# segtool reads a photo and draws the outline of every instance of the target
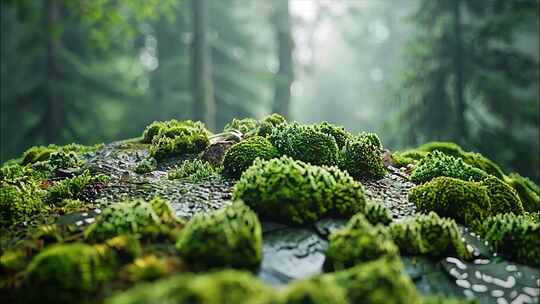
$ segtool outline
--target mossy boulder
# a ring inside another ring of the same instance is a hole
[[[493,176],[490,176],[481,181],[481,184],[486,187],[488,195],[490,199],[491,207],[491,214],[507,213],[522,214],[524,213],[524,209],[521,201],[515,190],[509,185],[500,179]]]
[[[279,152],[268,139],[260,136],[254,136],[233,145],[225,154],[223,161],[223,173],[232,178],[239,178],[242,173],[250,166],[257,157],[263,160],[268,160],[279,156]]]
[[[147,143],[151,143],[150,151],[150,155],[158,160],[174,156],[180,156],[186,154],[193,154],[201,152],[209,145],[209,133],[206,129],[203,123],[189,120],[183,121],[171,120],[163,122],[154,122],[146,128],[143,134],[143,142]]]
[[[314,222],[326,216],[349,217],[358,212],[364,210],[365,204],[364,190],[361,184],[355,181],[346,173],[334,167],[322,167],[310,165],[303,162],[294,160],[286,155],[281,157],[267,161],[257,159],[244,173],[234,187],[233,198],[242,200],[264,219],[293,224],[300,224]]]
[[[254,270],[258,267],[262,258],[262,235],[260,223],[255,213],[241,202],[236,202],[231,205],[211,213],[197,215],[189,221],[179,236],[176,246],[180,255],[192,269],[200,271],[210,269],[231,267]]]
[[[258,128],[257,135],[261,136],[266,137],[273,133],[276,128],[287,123],[286,119],[281,115],[276,113],[274,113],[267,116],[263,119],[260,122]]]
[[[522,176],[516,173],[513,173],[508,176],[505,179],[506,182],[515,189],[521,200],[525,211],[531,212],[540,211],[540,187],[529,179]]]
[[[523,215],[519,215],[508,213],[506,214],[500,214],[486,219],[482,226],[482,234],[487,241],[491,243],[495,251],[499,252],[518,262],[537,267],[540,267],[540,223],[532,221],[530,217]]]
[[[449,177],[437,177],[430,181],[411,189],[408,195],[409,201],[413,202],[419,211],[427,213],[433,211],[441,216],[453,218],[458,222],[474,229],[480,226],[481,222],[491,214],[491,204],[487,189],[480,184],[472,181],[464,181],[460,179]]]
[[[291,283],[280,296],[278,303],[283,304],[347,304],[351,303],[347,299],[345,290],[334,281],[336,280],[328,280],[311,279],[309,280],[304,280]]]
[[[418,164],[411,174],[411,180],[415,183],[424,183],[429,181],[436,177],[444,176],[448,177],[457,178],[466,181],[470,180],[479,181],[488,176],[488,174],[481,170],[473,167],[465,163],[462,159],[451,156],[437,150],[427,154]]]
[[[314,125],[314,128],[318,131],[328,135],[332,136],[336,142],[338,149],[342,149],[350,138],[352,138],[352,134],[348,132],[341,126],[337,126],[325,121],[324,122]]]
[[[347,141],[343,149],[341,159],[339,166],[341,169],[345,170],[352,176],[356,178],[365,177],[378,178],[382,177],[387,173],[382,158],[382,151],[380,147],[380,141],[378,144],[373,136],[359,136]]]
[[[393,220],[389,210],[379,202],[375,201],[368,201],[366,205],[365,209],[363,213],[366,219],[373,225],[379,224],[386,225],[390,224]]]
[[[299,160],[314,165],[336,165],[338,158],[338,147],[336,141],[333,136],[324,133],[311,126],[300,125],[296,123],[290,124],[283,124],[272,133],[269,137],[270,142],[275,146],[281,155],[286,155],[296,160]]]

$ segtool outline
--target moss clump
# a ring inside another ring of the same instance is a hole
[[[46,198],[47,203],[55,205],[65,199],[77,199],[83,191],[87,186],[93,183],[103,183],[107,182],[108,177],[104,175],[100,175],[92,176],[87,169],[81,174],[72,178],[65,179],[54,184],[48,190]]]
[[[124,273],[127,278],[130,282],[149,281],[155,280],[167,274],[167,269],[168,267],[166,259],[162,258],[159,258],[155,255],[147,255],[136,259],[131,263],[124,267]]]
[[[523,214],[524,212],[523,206],[521,201],[515,190],[510,186],[503,181],[493,176],[490,176],[482,181],[481,184],[485,186],[487,190],[491,205],[491,214],[508,213]]]
[[[266,287],[255,277],[249,273],[235,270],[226,270],[207,274],[195,275],[189,274],[185,274],[162,280],[152,283],[140,284],[133,288],[127,291],[114,296],[105,302],[107,304],[147,304],[170,303],[193,303],[216,304],[228,303],[243,304],[271,304],[272,292]]]
[[[106,282],[114,276],[114,270],[116,263],[114,253],[105,246],[93,246],[81,243],[75,243],[73,244],[62,244],[50,246],[34,257],[27,269],[26,281],[29,286],[42,296],[44,291],[48,293],[57,293],[58,291],[79,293],[80,292],[95,292]]]
[[[284,156],[280,158],[264,161],[257,159],[244,173],[234,187],[233,198],[242,200],[251,207],[263,218],[293,224],[300,224],[314,222],[325,216],[347,217],[364,210],[365,204],[364,190],[361,184],[356,182],[346,173],[334,167],[322,167],[310,165],[300,161],[296,161],[289,157]]]
[[[239,201],[232,205],[208,214],[199,214],[189,221],[178,239],[176,246],[183,260],[187,262],[189,266],[195,270],[203,270],[229,267],[247,269],[255,269],[259,266],[262,256],[262,235],[260,223],[255,213]]]
[[[368,201],[365,208],[364,215],[369,222],[373,225],[379,224],[386,225],[390,224],[392,221],[392,217],[389,210],[379,202],[372,201]]]
[[[270,135],[277,127],[281,125],[286,124],[286,119],[282,116],[280,114],[274,113],[272,114],[267,116],[262,120],[260,121],[259,126],[257,133],[259,135],[265,137]]]
[[[382,158],[382,151],[379,146],[374,144],[376,142],[369,136],[363,136],[347,141],[342,154],[342,159],[340,163],[340,168],[347,171],[355,178],[364,177],[372,177],[377,178],[382,177],[387,173]]]
[[[333,136],[321,132],[312,126],[303,126],[296,123],[283,125],[274,131],[269,138],[270,142],[277,148],[280,153],[313,165],[333,165],[337,164],[338,154],[338,147]]]
[[[440,295],[435,295],[433,296],[429,296],[423,297],[421,303],[424,304],[480,304],[479,300],[477,299],[452,298],[450,298]]]
[[[142,200],[133,200],[130,201],[115,203],[104,209],[100,215],[96,218],[96,222],[90,225],[85,231],[85,238],[96,241],[104,240],[122,234],[141,236],[150,236],[157,235],[163,232],[164,227],[161,225],[164,221],[157,213],[166,214],[165,219],[168,219],[173,213],[171,210],[167,211],[160,210],[164,207],[160,203],[158,211],[153,208],[158,205],[152,201],[149,203]]]
[[[334,281],[345,290],[347,298],[350,303],[381,304],[419,303],[419,298],[414,285],[404,269],[402,264],[399,259],[393,259],[382,258],[361,264],[343,271],[326,274],[319,278],[324,281],[329,280]]]
[[[62,146],[53,145],[43,146],[35,146],[30,148],[23,153],[21,163],[23,165],[37,163],[35,162],[48,161],[52,153],[58,152],[62,152],[68,154],[71,152],[75,153],[76,155],[84,153],[91,152],[95,151],[99,149],[104,146],[101,144],[94,145],[92,146],[88,146],[76,144],[70,144]]]
[[[536,184],[527,178],[523,177],[517,173],[513,173],[504,179],[506,182],[515,189],[521,200],[525,211],[531,212],[540,211],[540,187]]]
[[[416,149],[410,149],[412,150],[398,151],[397,151],[393,153],[392,154],[393,165],[397,167],[405,167],[411,164],[414,165],[416,164],[425,157],[428,153],[429,152],[414,150]]]
[[[383,150],[383,146],[381,141],[377,134],[376,133],[368,132],[362,132],[358,134],[358,138],[367,140],[370,144],[382,151]]]
[[[470,180],[479,181],[488,176],[487,173],[464,163],[462,159],[447,155],[439,151],[433,151],[426,155],[426,157],[420,161],[414,170],[411,175],[411,181],[418,183],[424,183],[429,181],[436,177],[444,176],[449,177],[457,178],[465,181]]]
[[[426,212],[434,211],[441,216],[453,218],[458,222],[474,229],[478,227],[485,218],[491,214],[491,206],[489,197],[486,188],[479,183],[466,181],[450,177],[437,177],[432,180],[422,185],[417,186],[409,192],[408,199],[415,204],[419,211]]]
[[[147,127],[143,134],[143,142],[151,142],[150,155],[158,160],[174,156],[197,153],[203,151],[209,144],[208,132],[202,122],[194,122],[190,120],[182,121],[172,120],[164,122],[155,122]]]
[[[110,248],[114,250],[117,256],[119,261],[128,262],[141,256],[142,252],[142,248],[138,238],[132,235],[120,235],[105,241],[105,245]]]
[[[421,151],[430,152],[437,150],[447,155],[450,155],[456,157],[460,157],[464,152],[462,148],[458,145],[454,143],[450,142],[432,141],[434,142],[429,142],[419,146],[417,150]]]
[[[82,161],[79,158],[75,152],[66,152],[61,151],[57,152],[52,152],[49,157],[49,162],[51,166],[57,170],[60,169],[76,168],[82,165]]]
[[[234,130],[238,131],[244,135],[245,138],[246,136],[247,135],[252,135],[256,132],[259,125],[259,122],[256,120],[251,118],[247,118],[239,119],[233,118],[233,120],[225,125],[224,130],[224,132],[232,131]]]
[[[341,126],[336,126],[325,121],[321,123],[314,125],[314,128],[318,131],[328,135],[332,136],[336,142],[338,149],[342,149],[345,145],[348,139],[349,139],[353,136],[348,132]]]
[[[288,304],[348,304],[348,302],[345,290],[336,283],[335,280],[324,280],[312,279],[310,280],[298,281],[290,284],[283,293],[280,298],[279,303]]]
[[[455,221],[445,218],[440,218],[434,211],[426,215],[419,215],[404,221],[391,223],[389,227],[389,234],[403,255],[425,255],[434,258],[439,258],[449,256],[457,256],[461,258],[468,259],[472,257],[471,253],[466,248],[466,244],[461,240],[461,236]]]
[[[42,202],[46,192],[40,188],[40,182],[33,170],[27,166],[22,166],[16,165],[5,166],[0,168],[0,226],[7,226],[29,220],[31,216],[47,210],[47,206]]]
[[[501,214],[488,218],[483,224],[482,228],[484,238],[491,243],[495,251],[499,252],[518,262],[530,265],[537,267],[540,266],[540,224],[532,221],[526,216],[509,213],[505,214]]]
[[[212,164],[206,161],[198,159],[192,160],[187,160],[182,163],[178,168],[173,170],[168,173],[168,179],[172,180],[177,179],[185,179],[189,180],[193,182],[198,182],[212,176],[217,174],[219,171],[219,169],[214,167]]]
[[[134,171],[135,172],[139,174],[144,174],[149,173],[156,170],[157,168],[157,162],[154,158],[150,157],[151,158],[146,158],[140,161],[135,168]]]
[[[228,176],[232,178],[239,178],[242,173],[250,166],[257,157],[264,160],[268,160],[279,156],[279,152],[266,138],[259,136],[253,136],[234,145],[226,151],[223,161],[223,172]]]

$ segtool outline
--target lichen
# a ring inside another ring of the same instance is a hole
[[[491,176],[481,181],[481,184],[486,187],[488,195],[490,199],[491,207],[491,214],[508,213],[523,214],[524,212],[523,206],[521,201],[515,190],[510,186],[506,183],[500,179],[493,176]]]
[[[487,218],[482,225],[482,234],[487,241],[491,244],[496,252],[499,252],[515,261],[537,267],[540,266],[540,224],[531,221],[529,217],[522,215],[517,215],[510,213],[505,214],[501,214]]]
[[[198,182],[217,174],[219,172],[219,168],[214,167],[212,164],[206,161],[198,159],[184,161],[178,168],[171,170],[168,174],[168,179],[172,180],[177,179],[186,179],[193,182]]]
[[[315,127],[300,125],[296,123],[290,124],[283,124],[272,133],[269,137],[270,142],[275,146],[281,155],[286,155],[296,160],[299,160],[314,165],[336,165],[338,157],[338,147],[333,136],[318,131]]]
[[[521,200],[525,211],[531,212],[540,211],[540,187],[529,179],[522,176],[516,173],[513,173],[508,176],[505,179],[506,182],[515,189]]]
[[[339,165],[341,169],[345,170],[355,178],[366,177],[378,178],[382,177],[387,173],[382,158],[382,151],[375,141],[372,136],[360,136],[351,140],[347,141],[343,150],[342,159]]]
[[[437,150],[434,151],[429,153],[418,164],[411,174],[411,180],[415,183],[424,183],[429,181],[436,177],[444,176],[456,178],[467,181],[470,180],[479,181],[488,176],[487,173],[477,168],[475,168],[465,163],[462,159],[451,156]]]
[[[149,173],[156,170],[157,168],[157,162],[154,158],[150,157],[142,160],[138,163],[134,170],[134,172],[140,174],[144,174]]]
[[[181,121],[173,120],[162,122],[154,122],[146,128],[143,134],[143,142],[151,142],[150,155],[159,161],[165,158],[187,154],[192,154],[202,152],[209,144],[209,133],[201,122],[194,122],[190,120]]]
[[[464,181],[456,178],[448,177],[437,177],[429,182],[415,187],[411,189],[408,195],[408,199],[415,204],[419,211],[427,213],[433,211],[441,216],[453,218],[458,222],[474,229],[478,227],[485,218],[491,214],[491,206],[490,201],[486,187],[482,186],[478,183],[470,181]]]
[[[239,178],[240,176],[253,162],[257,158],[268,160],[279,156],[279,152],[266,138],[259,136],[253,136],[234,145],[226,151],[223,161],[223,169],[224,174],[232,178]]]
[[[186,224],[177,241],[176,246],[183,260],[187,262],[188,266],[195,270],[203,270],[228,267],[255,270],[259,265],[262,258],[262,235],[260,223],[255,213],[239,201],[232,204],[232,205],[211,213],[197,215]]]
[[[350,175],[334,167],[322,167],[310,165],[303,162],[294,160],[286,155],[281,157],[267,161],[258,159],[244,173],[234,187],[233,198],[242,200],[254,210],[263,218],[293,224],[300,224],[313,222],[325,216],[349,217],[358,212],[363,210],[365,206],[364,190],[361,184],[353,180]]]
[[[284,292],[280,296],[279,303],[286,304],[348,304],[348,302],[345,290],[336,283],[335,280],[326,280],[310,279],[308,280],[303,280],[294,282],[287,286]]]

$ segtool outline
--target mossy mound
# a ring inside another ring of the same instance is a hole
[[[532,212],[540,211],[540,187],[536,184],[527,178],[523,177],[517,173],[513,173],[508,176],[505,179],[506,182],[515,189],[521,200],[525,211]]]
[[[539,267],[540,265],[540,223],[532,221],[530,217],[522,215],[517,215],[510,213],[505,214],[500,214],[489,218],[482,224],[482,233],[484,237],[493,247],[496,251],[518,262]]]
[[[363,213],[366,219],[373,225],[379,224],[386,225],[390,224],[393,220],[389,210],[384,206],[380,203],[375,201],[368,201],[366,205],[365,210]]]
[[[256,132],[259,125],[259,122],[255,119],[251,118],[247,118],[239,119],[233,118],[230,122],[226,124],[223,130],[226,132],[235,130],[240,132],[245,137],[249,136]]]
[[[391,238],[399,248],[400,253],[404,255],[421,255],[428,256],[432,258],[439,258],[449,256],[455,256],[466,259],[472,258],[472,254],[467,250],[466,245],[462,239],[457,226],[454,220],[440,217],[433,211],[426,215],[419,215],[401,222],[395,222],[389,225],[388,231]]]
[[[193,182],[198,182],[210,177],[219,173],[219,168],[215,167],[210,163],[204,160],[196,159],[184,161],[178,168],[171,170],[168,174],[168,179],[172,180],[177,179],[185,179],[189,180]]]
[[[105,304],[143,304],[180,303],[221,304],[225,303],[246,304],[268,304],[272,303],[272,292],[250,273],[234,270],[225,270],[219,272],[197,275],[179,275],[172,278],[162,280],[152,283],[141,284],[127,291],[117,295],[107,300]]]
[[[77,199],[85,189],[88,186],[93,183],[107,183],[108,177],[104,175],[91,175],[89,171],[85,170],[82,174],[66,179],[56,182],[48,189],[45,199],[47,203],[55,205],[61,202],[66,199]]]
[[[81,145],[72,143],[74,144],[70,144],[62,146],[53,145],[43,146],[35,146],[30,148],[24,152],[20,161],[22,165],[32,164],[38,162],[48,161],[52,153],[61,152],[66,154],[73,153],[77,155],[98,150],[104,145],[98,144],[90,146]]]
[[[415,204],[419,211],[427,213],[433,211],[441,216],[453,218],[458,222],[474,229],[479,227],[481,223],[487,216],[491,215],[491,204],[486,187],[481,186],[479,183],[466,181],[450,177],[437,177],[429,182],[422,185],[417,186],[410,191],[408,196],[409,200]]]
[[[314,125],[314,128],[318,131],[328,135],[332,136],[336,142],[338,149],[342,149],[350,138],[352,138],[352,134],[346,131],[343,127],[334,125],[325,121],[324,122]]]
[[[200,271],[210,269],[229,267],[254,270],[259,266],[262,256],[262,235],[260,223],[255,213],[239,201],[232,205],[211,213],[197,215],[188,223],[181,233],[176,245],[181,256],[192,269]]]
[[[161,234],[164,228],[161,223],[170,221],[174,216],[169,204],[157,198],[149,202],[139,199],[123,202],[115,203],[104,209],[100,215],[96,219],[95,223],[91,224],[85,231],[85,237],[90,240],[97,241],[104,240],[121,234],[125,234],[139,236],[152,236]]]
[[[250,166],[257,157],[263,160],[268,160],[279,156],[278,150],[266,138],[259,136],[254,136],[233,145],[225,154],[223,161],[223,173],[232,178],[239,178],[242,173]]]
[[[289,285],[280,297],[278,303],[283,304],[349,304],[345,290],[334,281],[336,280],[323,280],[314,279],[310,280],[305,280],[292,283]]]
[[[339,167],[344,170],[345,170],[355,178],[366,177],[378,178],[382,177],[387,173],[382,158],[382,151],[379,144],[373,138],[373,136],[360,136],[347,141],[344,147]]]
[[[491,176],[482,180],[481,184],[486,187],[490,199],[491,207],[491,214],[507,213],[522,214],[524,213],[524,209],[521,201],[515,190],[509,185],[500,179],[493,176]]]
[[[171,120],[169,121],[159,121],[154,122],[147,127],[144,132],[142,141],[145,143],[151,143],[150,151],[150,155],[158,160],[169,157],[202,152],[209,144],[209,133],[206,129],[203,123],[189,120],[181,121]]]
[[[359,211],[364,210],[365,204],[364,190],[361,184],[356,182],[346,173],[334,167],[323,167],[315,166],[284,156],[283,157],[267,161],[255,160],[254,164],[245,171],[241,178],[234,187],[233,198],[242,200],[265,219],[294,224],[302,224],[316,221],[325,216],[349,217]]]
[[[261,136],[266,137],[273,133],[276,128],[282,125],[287,123],[286,119],[281,115],[276,113],[267,116],[262,120],[259,122],[259,126],[256,134]]]
[[[144,174],[149,173],[156,170],[157,168],[157,162],[155,158],[151,157],[142,160],[138,163],[134,170],[134,172],[140,174]]]
[[[461,179],[466,181],[471,180],[478,181],[488,176],[485,172],[477,168],[475,168],[465,163],[462,159],[451,156],[437,150],[427,154],[418,164],[411,174],[411,181],[418,184],[427,182],[437,177],[443,176]]]
[[[34,257],[27,269],[26,283],[33,288],[40,290],[39,295],[46,296],[41,292],[46,292],[49,296],[53,295],[60,290],[64,292],[95,292],[106,282],[114,276],[116,263],[114,252],[106,246],[101,245],[93,246],[81,243],[73,244],[62,244],[50,246]]]
[[[286,155],[296,160],[299,160],[314,165],[336,165],[338,158],[338,147],[336,141],[333,136],[324,133],[311,126],[300,125],[296,123],[290,124],[283,124],[272,133],[269,137],[270,142],[276,147],[281,155]]]

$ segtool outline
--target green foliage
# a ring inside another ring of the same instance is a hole
[[[259,123],[257,120],[251,118],[247,118],[239,119],[233,118],[233,120],[225,125],[224,130],[225,132],[235,130],[240,131],[244,136],[247,134],[251,134],[257,131],[257,130]]]
[[[349,303],[346,296],[345,290],[338,285],[334,280],[329,280],[307,279],[309,280],[297,281],[289,284],[281,296],[281,298],[278,302],[282,304],[345,304]]]
[[[157,169],[157,162],[154,158],[150,157],[151,158],[146,158],[140,161],[135,168],[134,171],[135,172],[139,174],[144,174],[149,173]]]
[[[416,183],[424,183],[429,181],[436,177],[443,176],[457,178],[466,181],[471,180],[478,181],[486,177],[488,175],[483,171],[467,164],[460,158],[456,158],[436,150],[426,155],[425,158],[420,161],[414,170],[411,175],[411,180]]]
[[[392,239],[399,248],[400,253],[404,255],[425,255],[435,259],[448,256],[455,256],[466,259],[472,258],[472,254],[468,251],[454,220],[440,217],[435,212],[430,212],[429,214],[419,215],[406,220],[390,224],[389,229],[389,233]]]
[[[266,287],[255,277],[249,273],[236,270],[226,270],[205,274],[196,275],[190,274],[182,274],[168,279],[164,279],[153,283],[140,284],[125,292],[112,297],[105,302],[107,304],[147,304],[170,303],[193,303],[216,304],[228,303],[243,304],[271,304],[271,291]]]
[[[373,134],[368,136],[358,136],[357,138],[347,141],[343,150],[341,161],[339,165],[341,169],[345,170],[355,178],[366,177],[370,177],[377,178],[382,177],[387,173],[382,158],[382,152],[379,145],[377,145],[376,136]]]
[[[142,141],[146,143],[151,142],[150,155],[158,160],[173,156],[188,154],[198,153],[204,150],[209,144],[208,132],[202,122],[194,122],[190,120],[178,121],[173,119],[168,121],[154,122],[147,127],[144,132]]]
[[[289,156],[291,158],[315,165],[336,165],[338,156],[338,147],[333,136],[320,132],[316,127],[300,125],[296,123],[290,124],[281,124],[269,137],[270,142],[277,148],[280,154]]]
[[[71,178],[65,179],[55,183],[48,189],[46,198],[46,202],[54,205],[60,202],[65,199],[77,199],[88,185],[97,182],[106,182],[108,176],[102,175],[92,176],[87,169],[81,174]]]
[[[441,216],[453,218],[458,222],[474,229],[479,227],[482,221],[491,214],[491,206],[490,201],[486,187],[482,186],[478,183],[470,181],[465,181],[450,177],[437,177],[432,180],[422,185],[417,186],[409,192],[408,199],[415,204],[419,211],[424,212],[428,212],[433,211]]]
[[[73,244],[62,244],[50,246],[34,257],[27,269],[26,281],[29,286],[36,291],[39,290],[36,294],[43,296],[43,292],[50,296],[54,296],[58,290],[76,293],[94,292],[98,290],[102,284],[111,279],[115,273],[114,268],[116,264],[114,253],[105,246],[93,246],[81,243],[75,243]]]
[[[390,224],[392,221],[392,217],[389,210],[383,205],[379,202],[373,201],[368,201],[365,208],[364,215],[367,220],[373,225],[379,224],[386,225]]]
[[[267,116],[260,122],[260,123],[258,131],[258,135],[266,137],[267,136],[271,135],[278,126],[282,125],[287,123],[285,118],[279,114],[275,113],[272,114]]]
[[[48,146],[35,146],[30,148],[23,153],[22,158],[21,164],[23,165],[30,164],[40,161],[45,161],[49,159],[50,154],[57,151],[58,147],[55,145],[50,145]]]
[[[72,164],[73,167],[80,165],[79,155],[90,152],[96,151],[102,148],[104,144],[98,144],[89,146],[72,143],[64,146],[58,146],[53,144],[46,146],[35,146],[30,148],[23,153],[21,163],[22,165],[31,164],[38,162],[47,161],[49,160],[53,166],[64,169],[69,167],[63,167],[58,165],[68,164]]]
[[[527,178],[523,177],[517,173],[513,173],[506,177],[505,181],[515,189],[521,200],[525,211],[533,212],[536,211],[540,211],[540,187],[536,184]]]
[[[540,223],[531,221],[529,217],[521,215],[517,215],[510,213],[502,214],[487,218],[483,225],[483,236],[493,246],[494,250],[501,253],[518,262],[536,267],[540,267]]]
[[[74,168],[79,167],[82,163],[82,161],[80,160],[75,152],[66,152],[60,151],[58,152],[54,152],[50,154],[49,158],[49,162],[52,167],[56,169],[63,169]]]
[[[364,191],[362,185],[353,180],[348,174],[334,167],[322,167],[310,165],[303,162],[294,160],[286,155],[279,158],[266,161],[258,159],[243,173],[241,178],[234,187],[233,198],[242,200],[259,214],[262,218],[286,223],[297,224],[314,222],[325,216],[331,216],[348,217],[364,209],[365,205]]]
[[[493,215],[501,213],[506,213],[523,214],[524,212],[523,206],[521,201],[515,190],[509,185],[503,181],[493,176],[491,176],[482,180],[481,184],[486,187],[488,195],[490,199],[491,207],[491,212]]]
[[[172,180],[173,179],[187,179],[193,182],[198,182],[217,174],[219,171],[219,169],[214,167],[212,164],[206,161],[198,159],[192,160],[186,160],[177,168],[168,173],[168,178]]]
[[[149,202],[141,200],[134,200],[115,203],[104,209],[100,215],[96,217],[96,221],[87,228],[84,233],[87,240],[100,241],[122,234],[140,236],[153,236],[161,234],[165,228],[162,223],[168,221],[173,215],[173,210],[166,210],[168,206],[161,199],[157,198]],[[163,216],[163,220],[160,216]]]
[[[325,134],[332,136],[336,142],[338,149],[342,149],[345,145],[348,139],[349,140],[352,136],[352,134],[351,134],[344,129],[344,127],[334,125],[325,121],[324,122],[314,125],[314,128],[318,131]]]
[[[262,232],[260,223],[255,213],[240,202],[236,202],[222,209],[208,214],[199,214],[189,221],[179,237],[176,246],[183,260],[185,260],[192,269],[200,271],[210,269],[231,267],[254,270],[258,267],[262,258]]]
[[[233,145],[233,146],[226,151],[223,161],[223,172],[228,176],[234,178],[239,178],[242,173],[250,166],[257,157],[263,160],[268,160],[279,156],[279,152],[266,138],[259,136],[254,136]]]

